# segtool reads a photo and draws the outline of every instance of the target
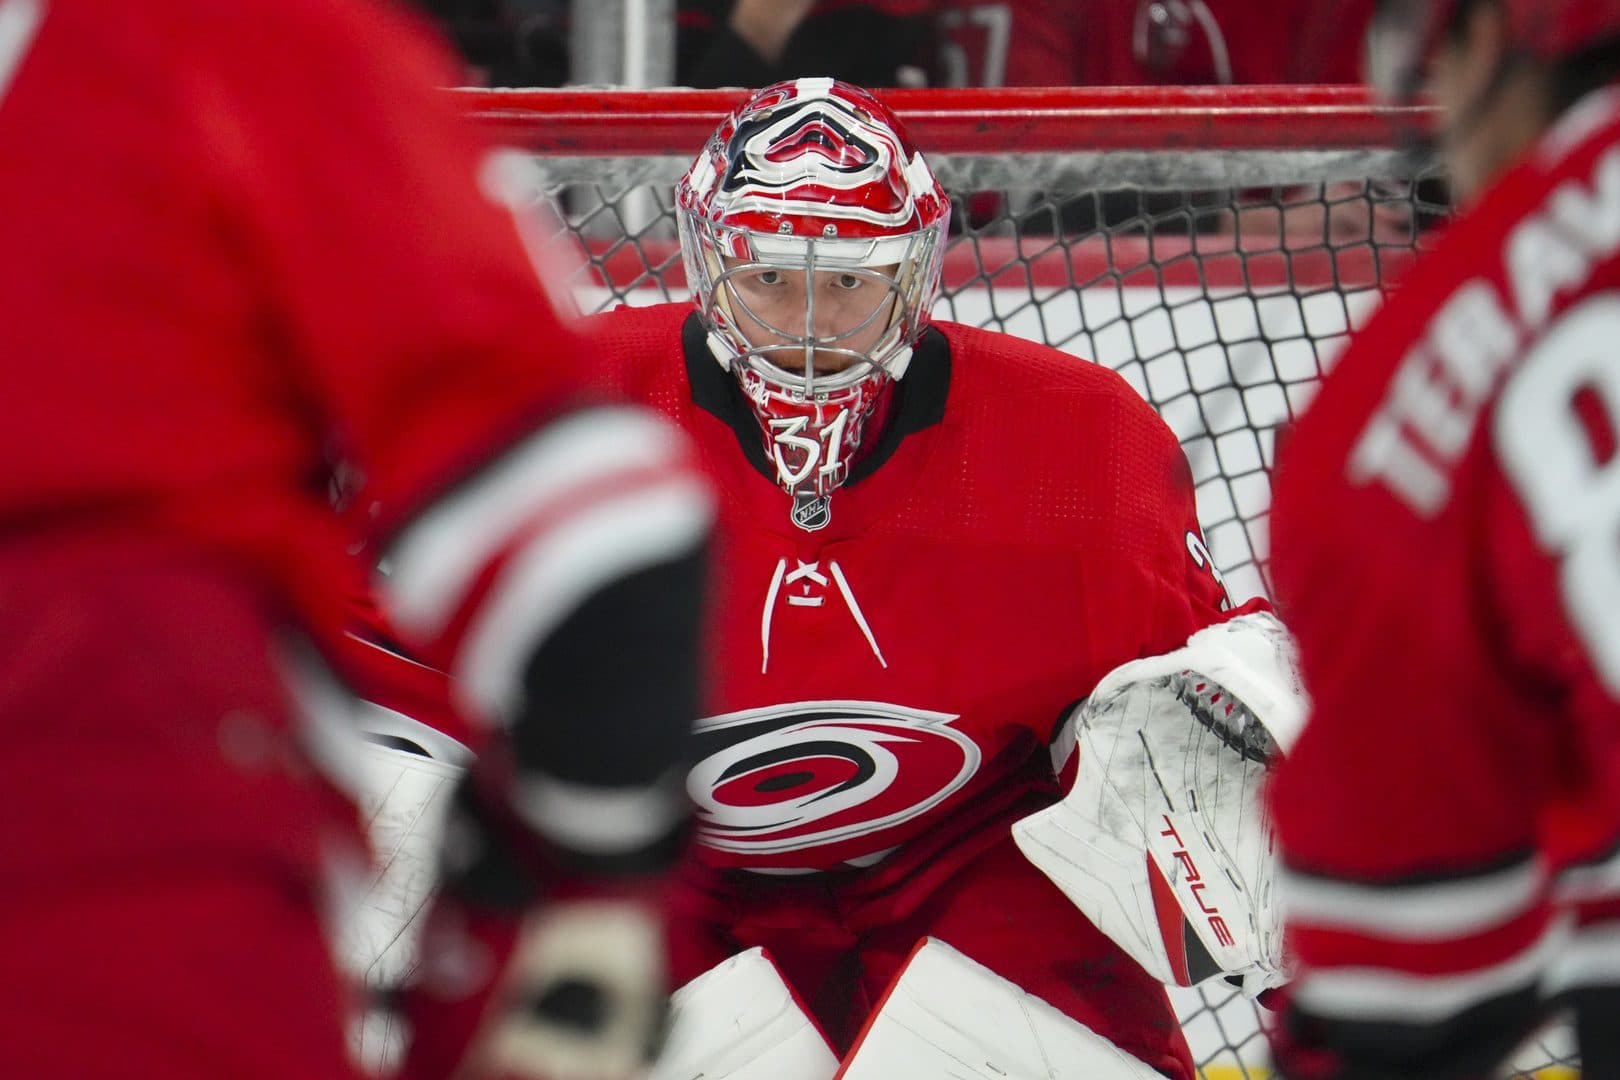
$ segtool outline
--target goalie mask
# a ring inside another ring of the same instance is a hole
[[[757,418],[780,485],[797,498],[821,500],[846,479],[863,443],[880,427],[896,380],[903,376],[938,293],[950,207],[947,197],[887,106],[859,88],[829,79],[800,79],[759,90],[720,126],[676,188],[677,219],[686,271],[715,358],[737,378]]]

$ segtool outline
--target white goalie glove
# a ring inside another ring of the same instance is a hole
[[[1088,918],[1158,980],[1188,987],[1216,976],[1228,976],[1252,997],[1284,982],[1280,922],[1273,898],[1272,826],[1264,812],[1261,790],[1269,760],[1290,746],[1303,723],[1307,704],[1288,633],[1275,617],[1259,612],[1194,633],[1182,650],[1125,664],[1108,675],[1069,718],[1079,759],[1074,786],[1062,801],[1013,825],[1020,850],[1067,894]]]
[[[422,919],[437,880],[443,828],[455,786],[474,758],[470,750],[456,740],[395,711],[369,702],[357,702],[356,725],[365,735],[358,745],[353,791],[368,832],[375,861],[346,906],[345,915],[337,929],[337,953],[345,971],[371,994],[383,1000],[405,980],[417,962]],[[403,1031],[393,1011],[380,1003],[366,1009],[351,1036],[358,1058],[376,1073],[398,1063],[403,1047]]]

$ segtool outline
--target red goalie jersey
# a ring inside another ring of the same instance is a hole
[[[688,979],[737,950],[764,944],[837,1043],[852,1033],[922,934],[938,936],[1172,1075],[1192,1075],[1162,991],[1106,940],[1011,846],[1009,823],[1056,798],[1050,742],[1066,711],[1118,663],[1176,648],[1196,629],[1220,618],[1226,597],[1200,541],[1189,469],[1175,439],[1151,409],[1114,373],[1016,338],[937,321],[920,341],[878,442],[816,517],[797,525],[738,381],[715,360],[690,304],[618,311],[595,320],[602,375],[614,391],[662,409],[691,434],[721,493],[708,646],[712,692],[688,789],[698,806],[701,857],[722,870],[688,895],[676,976]]]
[[[827,502],[828,523],[810,532],[790,519],[795,502],[775,483],[758,425],[734,380],[708,352],[697,316],[685,304],[614,312],[589,329],[602,335],[601,362],[618,392],[664,409],[695,437],[724,492],[710,646],[713,694],[691,790],[699,803],[704,848],[715,863],[756,868],[827,868],[870,862],[958,814],[963,832],[1029,787],[1011,779],[1042,754],[1058,721],[1108,670],[1132,658],[1167,652],[1219,615],[1226,595],[1204,558],[1186,460],[1163,421],[1115,374],[1019,339],[938,321],[920,345],[880,443]]]
[[[1300,964],[1283,1044],[1336,1052],[1350,1073],[1437,1075],[1440,1061],[1484,1069],[1529,1028],[1546,999],[1568,994],[1583,1011],[1587,1075],[1614,1076],[1612,1013],[1620,962],[1614,951],[1620,813],[1620,563],[1614,552],[1620,521],[1620,364],[1620,91],[1594,95],[1572,110],[1457,223],[1348,350],[1283,453],[1273,520],[1277,587],[1299,644],[1315,714],[1274,785],[1293,953]],[[1312,1056],[1283,1054],[1291,1075],[1318,1076]]]

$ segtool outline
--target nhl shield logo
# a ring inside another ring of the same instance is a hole
[[[790,516],[794,524],[805,531],[817,531],[830,524],[830,495],[817,495],[812,492],[795,492],[793,496],[793,505]]]

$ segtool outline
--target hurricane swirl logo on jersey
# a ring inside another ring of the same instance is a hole
[[[891,136],[836,100],[822,98],[791,102],[760,117],[742,121],[731,136],[725,157],[729,164],[719,186],[732,197],[733,205],[751,196],[768,195],[773,212],[850,217],[881,225],[899,225],[910,219],[914,207],[903,197],[904,183],[882,183],[900,172],[905,153]],[[872,197],[875,192],[889,193],[890,201],[873,204]]]
[[[689,773],[688,790],[697,807],[700,841],[729,852],[769,854],[801,850],[871,834],[918,817],[962,788],[978,768],[982,757],[974,741],[950,726],[958,716],[877,702],[820,701],[785,704],[713,717],[698,722],[699,762]]]

